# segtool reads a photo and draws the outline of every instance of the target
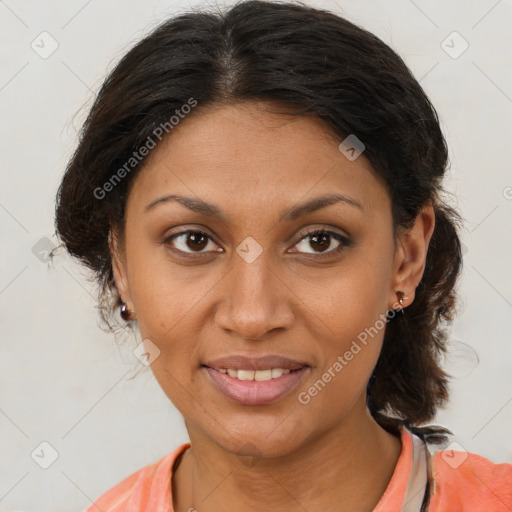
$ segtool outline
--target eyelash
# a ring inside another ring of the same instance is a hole
[[[350,240],[346,237],[337,232],[326,229],[313,229],[307,231],[294,245],[294,247],[305,239],[317,235],[326,234],[330,236],[340,243],[339,246],[325,253],[319,253],[315,255],[307,253],[315,259],[319,259],[331,257],[340,253],[351,244]],[[171,235],[163,240],[163,245],[171,246],[171,250],[176,253],[187,258],[198,258],[205,254],[206,252],[188,253],[172,247],[171,241],[178,237],[183,235],[194,234],[204,235],[210,240],[214,241],[205,231],[188,229]]]

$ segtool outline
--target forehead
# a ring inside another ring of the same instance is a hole
[[[322,194],[335,192],[354,197],[368,209],[388,208],[389,199],[384,185],[363,154],[351,162],[338,148],[341,141],[319,117],[290,115],[272,112],[278,108],[282,111],[284,107],[271,104],[254,102],[228,106],[218,105],[196,110],[174,127],[167,137],[152,150],[143,168],[135,179],[129,200],[140,208],[165,193],[183,193],[189,196],[195,195],[215,203],[242,207],[252,203],[255,208],[267,210]]]

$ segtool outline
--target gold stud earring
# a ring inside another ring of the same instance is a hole
[[[397,298],[400,305],[400,309],[397,311],[401,311],[403,315],[403,308],[404,300],[408,299],[408,296],[405,295],[403,291],[396,291]]]

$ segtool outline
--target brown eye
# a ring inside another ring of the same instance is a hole
[[[342,235],[336,232],[328,230],[316,230],[307,233],[295,246],[300,248],[297,252],[303,252],[307,254],[321,254],[325,253],[329,255],[341,252],[345,247],[349,245],[349,240]],[[313,252],[307,252],[308,247],[309,248],[313,249]]]
[[[215,244],[208,234],[201,231],[189,230],[172,235],[165,239],[164,243],[171,246],[175,251],[187,254],[206,252],[204,249],[208,248],[208,243],[211,242],[215,245]]]

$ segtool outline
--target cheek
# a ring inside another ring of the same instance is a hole
[[[177,408],[185,415],[191,414],[197,404],[190,394],[194,376],[197,372],[200,347],[197,342],[202,338],[209,294],[215,293],[213,288],[218,281],[216,273],[204,267],[180,267],[163,256],[144,258],[142,252],[134,251],[130,277],[130,286],[142,339],[149,339],[159,349],[159,355],[151,365],[151,369],[162,389]],[[163,253],[160,249],[152,251]],[[144,260],[145,264],[136,264]]]
[[[320,386],[324,383],[333,389],[339,389],[348,399],[355,394],[357,395],[364,388],[379,357],[386,325],[386,311],[380,312],[369,311],[360,307],[365,304],[359,303],[350,308],[339,310],[336,322],[330,326],[331,334],[325,335],[319,348],[323,353],[323,357],[314,377],[321,380]]]
[[[319,356],[317,366],[309,379],[299,391],[298,402],[309,408],[314,417],[314,412],[335,418],[349,409],[365,389],[369,378],[378,360],[387,323],[387,299],[389,292],[390,272],[388,259],[376,256],[370,258],[359,256],[345,266],[322,281],[322,287],[310,286],[304,310],[314,325],[316,352]]]
[[[372,315],[363,307],[364,303],[352,304],[352,309],[338,310],[337,322],[329,326],[333,332],[323,338],[317,349],[317,353],[322,353],[321,364],[313,369],[311,376],[297,392],[296,399],[304,414],[311,419],[321,417],[325,428],[335,423],[348,414],[356,402],[362,398],[369,379],[379,357],[385,330],[387,324],[385,312]]]
[[[386,326],[381,319],[386,319],[387,305],[391,275],[390,257],[362,249],[350,254],[337,268],[317,270],[299,268],[294,275],[293,290],[304,305],[301,316],[309,319],[311,330],[314,325],[318,339],[331,340],[322,344],[323,350],[332,357],[334,353],[341,354],[348,350],[352,341],[358,339],[363,342],[367,339],[373,339]]]
[[[171,260],[164,247],[147,241],[137,246],[133,245],[127,254],[130,288],[139,325],[142,334],[148,337],[163,340],[172,335],[172,331],[180,328],[180,324],[196,307],[200,307],[201,301],[211,290],[215,282],[214,272],[205,266],[184,265],[182,266]]]

